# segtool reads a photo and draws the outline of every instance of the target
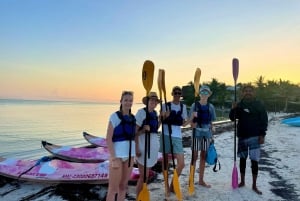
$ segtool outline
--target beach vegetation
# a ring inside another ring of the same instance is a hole
[[[296,112],[300,112],[300,84],[294,84],[287,80],[265,80],[264,76],[259,76],[254,82],[250,83],[237,83],[236,87],[237,91],[238,99],[240,98],[241,92],[242,87],[247,84],[252,84],[255,89],[257,98],[261,100],[264,104],[268,112],[290,112],[294,113]],[[228,113],[231,107],[231,105],[234,99],[234,86],[219,82],[216,78],[212,78],[212,80],[208,82],[204,82],[200,85],[208,85],[213,92],[212,96],[208,100],[215,106],[217,114],[220,120],[228,118]],[[182,87],[183,91],[182,100],[187,106],[189,108],[194,102],[199,100],[199,96],[195,97],[194,90],[194,85],[191,80],[188,84]]]

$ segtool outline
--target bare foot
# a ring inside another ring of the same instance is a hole
[[[244,187],[245,185],[245,183],[244,182],[240,182],[238,186],[239,187]]]
[[[199,186],[200,185],[207,188],[211,188],[211,185],[207,184],[203,181],[204,182],[199,182]]]
[[[262,195],[262,192],[258,190],[259,189],[255,186],[252,187],[252,188],[254,192],[255,192],[260,195]]]

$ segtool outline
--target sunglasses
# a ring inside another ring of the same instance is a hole
[[[209,95],[209,92],[205,90],[203,91],[201,91],[200,94],[203,95]]]
[[[182,95],[182,93],[180,92],[173,92],[173,95]]]

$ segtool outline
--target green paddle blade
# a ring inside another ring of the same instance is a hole
[[[142,79],[143,85],[146,91],[146,95],[148,95],[152,87],[153,83],[154,67],[154,65],[152,61],[148,60],[146,60],[143,65],[142,74]]]

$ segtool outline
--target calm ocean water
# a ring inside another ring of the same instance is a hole
[[[8,100],[0,99],[0,156],[6,157],[23,158],[39,158],[42,156],[50,154],[41,147],[41,140],[45,140],[53,144],[79,146],[89,145],[82,136],[82,132],[85,131],[94,135],[105,137],[108,120],[110,114],[119,109],[119,104],[78,102],[56,101],[43,101],[21,100]],[[135,115],[136,110],[144,106],[141,104],[134,104],[132,111]]]

